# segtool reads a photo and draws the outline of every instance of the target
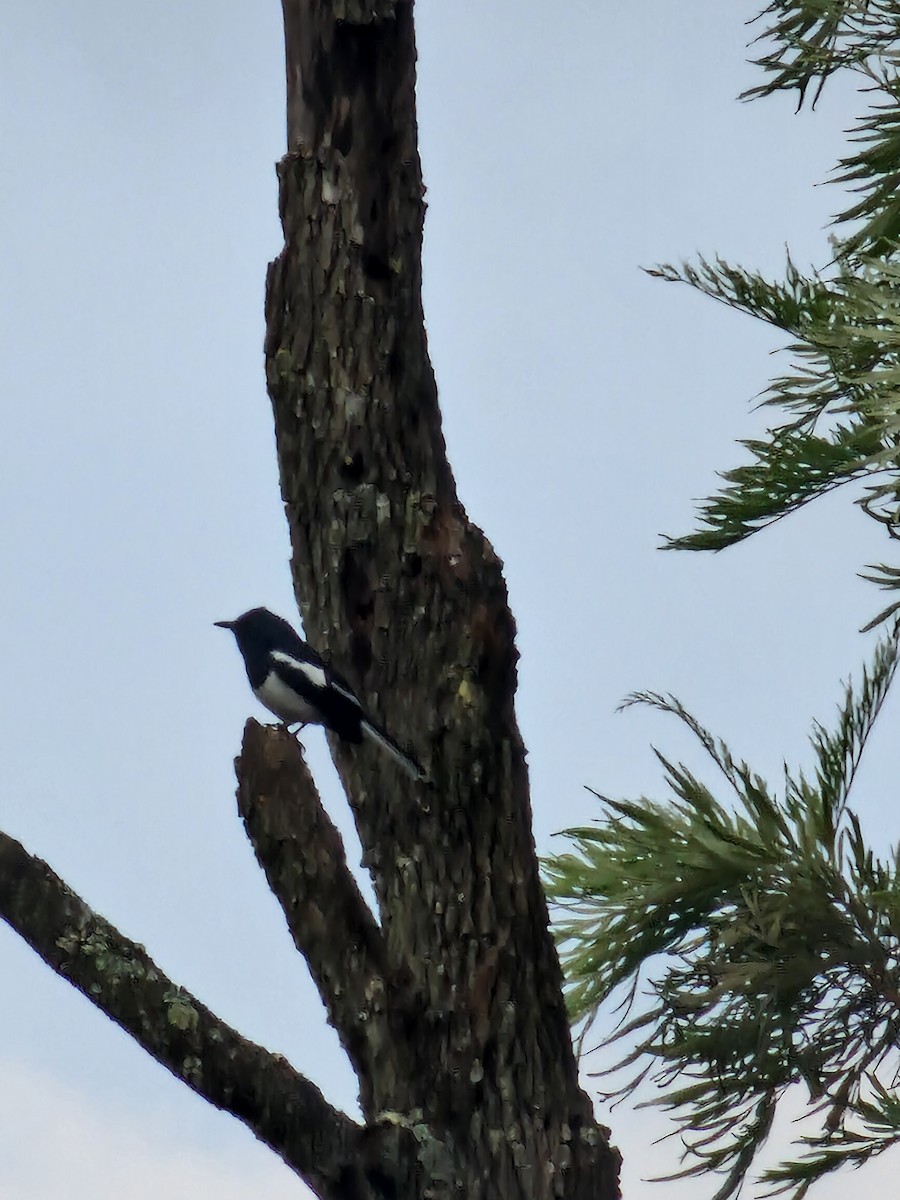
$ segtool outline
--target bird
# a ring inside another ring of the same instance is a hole
[[[360,701],[346,680],[298,635],[287,621],[262,606],[247,611],[233,620],[213,622],[217,627],[231,630],[243,659],[248,679],[256,698],[287,727],[299,725],[298,733],[308,724],[321,725],[332,731],[343,741],[358,745],[367,738],[393,758],[412,779],[424,780],[427,776],[420,764],[365,712]]]

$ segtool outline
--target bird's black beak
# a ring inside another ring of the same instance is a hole
[[[228,629],[233,629],[233,621],[218,621],[213,623],[217,627]]]

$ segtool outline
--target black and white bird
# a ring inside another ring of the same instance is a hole
[[[410,777],[421,780],[426,776],[421,766],[366,714],[349,684],[304,641],[286,621],[264,608],[254,608],[231,621],[214,622],[217,626],[233,631],[251,687],[258,700],[287,726],[317,724],[331,730],[343,740],[357,745],[367,738],[394,758]]]

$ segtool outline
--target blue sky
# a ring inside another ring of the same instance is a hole
[[[2,277],[0,281],[0,376],[5,416],[0,455],[0,548],[4,569],[0,822],[226,1020],[289,1058],[337,1103],[353,1106],[354,1082],[240,829],[231,766],[252,703],[231,641],[211,623],[258,603],[295,617],[262,356],[264,268],[280,248],[274,163],[284,150],[283,59],[279,5],[162,2],[139,9],[102,0],[10,6],[0,47]],[[694,502],[739,455],[733,441],[763,428],[750,403],[778,367],[769,331],[686,290],[651,281],[639,267],[704,252],[779,273],[787,245],[801,267],[828,261],[827,218],[842,205],[837,189],[822,187],[861,102],[841,86],[827,90],[816,113],[795,114],[789,98],[743,105],[735,97],[757,77],[744,58],[752,3],[604,5],[419,0],[421,148],[428,191],[424,301],[451,459],[464,503],[504,558],[522,654],[518,711],[529,753],[538,848],[549,851],[553,832],[595,814],[586,784],[613,795],[660,794],[653,742],[672,754],[694,752],[676,728],[652,713],[615,714],[617,702],[636,687],[670,690],[765,772],[802,756],[811,717],[826,718],[871,641],[857,634],[880,600],[853,572],[887,552],[876,530],[840,496],[719,557],[658,553],[660,533],[689,529]],[[244,1127],[193,1098],[1,926],[0,1191],[18,1200],[299,1197],[303,1187]],[[675,1161],[662,1116],[621,1106],[605,1118],[625,1155],[625,1196],[695,1197],[703,1187],[641,1183]],[[857,804],[880,849],[898,840],[900,814],[882,801],[898,767],[891,704],[872,747]],[[344,808],[319,732],[305,739],[331,809],[347,829]],[[877,1168],[853,1179],[875,1195]],[[843,1179],[818,1195],[842,1195]]]

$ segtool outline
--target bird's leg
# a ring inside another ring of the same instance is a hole
[[[299,735],[309,722],[284,722],[284,728],[295,737],[299,737]],[[292,729],[291,726],[296,724],[296,729]]]

